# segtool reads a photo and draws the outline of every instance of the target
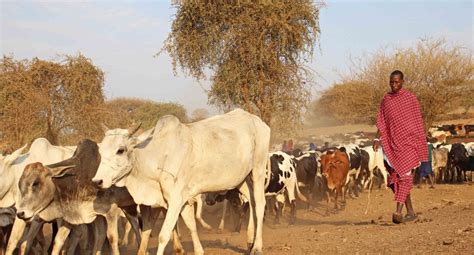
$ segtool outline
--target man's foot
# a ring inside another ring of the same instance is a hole
[[[407,214],[406,216],[405,214],[404,221],[404,222],[408,222],[416,220],[418,218],[416,214]]]
[[[428,188],[433,189],[434,189],[436,188],[432,185]]]
[[[396,224],[399,224],[403,222],[403,217],[401,213],[393,213],[392,218],[392,222]]]

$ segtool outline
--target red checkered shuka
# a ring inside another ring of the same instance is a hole
[[[410,193],[411,190],[413,186],[413,176],[412,174],[400,176],[394,171],[391,167],[387,166],[387,169],[389,173],[388,180],[388,186],[391,187],[394,193],[394,197],[395,201],[401,203],[405,203],[407,197]]]
[[[419,103],[415,95],[402,88],[396,93],[387,93],[384,97],[381,104],[380,110],[377,115],[376,125],[380,132],[382,143],[384,153],[387,157],[394,169],[394,174],[391,174],[391,182],[395,184],[395,197],[398,202],[404,202],[412,187],[412,181],[411,170],[419,165],[421,161],[428,161],[428,150],[422,117]]]

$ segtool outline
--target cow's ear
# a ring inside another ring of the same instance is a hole
[[[10,165],[20,156],[25,148],[26,148],[27,144],[24,145],[24,146],[18,149],[11,154],[6,156],[5,158],[5,162]]]
[[[66,176],[69,175],[69,171],[76,166],[74,165],[70,165],[66,166],[61,166],[53,168],[48,168],[51,174],[51,177],[54,178],[61,178]]]
[[[144,132],[138,136],[129,139],[129,145],[134,148],[139,146],[143,143],[151,139],[152,138],[154,133],[155,127],[152,128]]]

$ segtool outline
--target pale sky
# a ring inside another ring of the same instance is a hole
[[[195,108],[208,108],[212,113],[216,110],[207,105],[207,97],[205,90],[209,85],[205,82],[199,83],[192,78],[186,77],[181,73],[174,77],[170,58],[164,54],[154,57],[161,47],[170,30],[171,24],[175,10],[168,1],[8,1],[0,0],[0,54],[11,54],[20,59],[37,57],[49,60],[57,59],[58,54],[75,54],[80,52],[89,58],[106,73],[105,90],[107,98],[124,97],[136,97],[162,102],[176,102],[185,106],[189,115]],[[320,22],[321,30],[320,47],[316,51],[309,66],[319,74],[317,89],[326,88],[339,80],[339,73],[347,74],[349,66],[348,56],[358,57],[386,46],[412,46],[419,38],[430,37],[436,38],[443,37],[450,43],[460,44],[472,50],[474,38],[473,21],[473,6],[471,1],[369,1],[327,1],[327,6],[321,11]]]

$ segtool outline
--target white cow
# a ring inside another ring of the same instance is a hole
[[[374,169],[377,168],[380,170],[383,176],[384,180],[384,184],[386,185],[388,180],[388,173],[385,167],[383,160],[383,153],[381,149],[379,148],[376,153],[371,145],[363,148],[361,149],[364,150],[369,154],[369,171],[370,173],[369,182],[365,184],[370,186],[369,187],[365,187],[370,189],[372,187],[373,183],[374,173]],[[387,186],[384,187],[387,188]]]
[[[229,190],[237,187],[251,202],[251,216],[255,211],[256,223],[256,234],[252,216],[249,221],[248,238],[252,253],[262,253],[262,233],[265,199],[264,195],[267,159],[270,137],[270,128],[256,116],[239,109],[212,118],[188,124],[181,123],[176,117],[168,115],[160,118],[154,128],[137,137],[132,137],[128,130],[118,129],[108,131],[100,146],[102,160],[96,175],[92,180],[106,189],[112,185],[126,186],[136,203],[157,207],[167,207],[166,217],[159,235],[159,242],[157,254],[162,254],[180,213],[184,218],[188,218],[188,227],[191,231],[195,254],[202,254],[203,250],[197,235],[193,212],[187,202],[202,193]],[[253,192],[251,197],[246,179],[251,173]]]

